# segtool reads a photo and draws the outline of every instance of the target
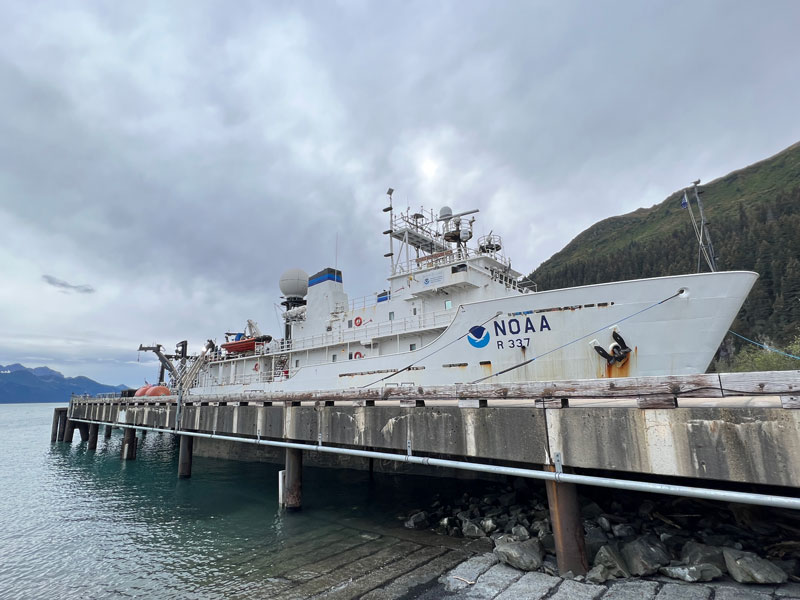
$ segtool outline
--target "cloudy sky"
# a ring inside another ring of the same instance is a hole
[[[311,273],[334,263],[338,233],[338,264],[351,299],[382,290],[386,274],[384,192],[395,187],[395,206],[480,208],[477,231],[501,233],[515,267],[528,273],[596,220],[654,204],[699,176],[707,181],[777,152],[800,139],[800,2],[646,2],[330,1],[310,2],[0,2],[0,364],[48,365],[70,375],[83,374],[107,383],[137,385],[157,372],[150,355],[137,362],[137,344],[159,342],[170,348],[187,336],[195,347],[253,317],[264,331],[277,332],[278,277],[285,268],[298,266]]]

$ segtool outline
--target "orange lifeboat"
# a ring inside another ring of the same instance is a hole
[[[145,393],[144,395],[149,397],[152,396],[166,396],[171,395],[169,388],[165,386],[151,386]]]
[[[134,397],[138,397],[145,396],[148,391],[154,386],[150,384],[146,384],[148,385],[143,386],[136,390],[135,394],[134,392]]]

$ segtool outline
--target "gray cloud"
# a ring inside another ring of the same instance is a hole
[[[66,281],[57,278],[46,274],[41,277],[48,285],[55,287],[65,292],[75,292],[85,294],[95,293],[95,289],[91,285],[83,284],[79,285],[71,284]]]
[[[6,280],[0,294],[0,315],[16,315],[0,325],[0,363],[16,360],[19,337],[34,331],[50,337],[25,350],[114,383],[141,376],[125,365],[140,342],[170,344],[187,337],[198,343],[255,317],[265,330],[276,330],[277,279],[286,267],[301,266],[311,273],[334,262],[338,232],[338,262],[351,298],[383,289],[386,273],[383,192],[394,186],[396,206],[480,208],[478,231],[500,233],[517,269],[529,272],[594,221],[655,203],[697,177],[707,180],[762,158],[800,139],[800,79],[794,63],[800,51],[798,3],[590,2],[570,5],[525,1],[465,2],[238,2],[235,6],[190,2],[127,5],[90,2],[68,7],[5,3],[0,9],[5,34],[0,39],[0,254]],[[29,274],[46,272],[98,283],[95,294],[45,294]],[[116,367],[99,360],[114,355]]]

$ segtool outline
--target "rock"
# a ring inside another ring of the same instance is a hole
[[[590,502],[581,508],[581,514],[583,518],[590,519],[595,519],[600,516],[605,512],[599,505],[594,502]]]
[[[543,533],[552,533],[551,526],[549,519],[543,519],[541,520],[534,520],[530,525],[530,531],[533,531],[537,533],[537,535]]]
[[[511,535],[507,534],[492,534],[491,538],[494,540],[495,545],[509,543],[519,541]]]
[[[404,524],[404,527],[410,529],[426,529],[429,525],[428,515],[425,511],[421,511],[413,514],[409,518]]]
[[[516,492],[509,492],[498,497],[498,503],[503,507],[509,507],[516,503]]]
[[[612,528],[611,524],[607,517],[601,516],[596,519],[597,523],[604,532],[610,532]]]
[[[586,576],[586,581],[590,583],[597,584],[601,584],[605,582],[611,578],[607,568],[603,564],[598,564],[593,567],[589,571]]]
[[[523,542],[512,542],[497,545],[494,549],[494,554],[504,563],[524,571],[534,571],[541,567],[544,555],[544,551],[541,545],[537,539],[531,539]]]
[[[679,579],[687,582],[710,581],[717,578],[722,577],[723,573],[717,566],[709,563],[686,566],[682,565],[662,567],[659,570],[660,573],[674,579]]]
[[[486,535],[482,528],[472,521],[467,521],[463,523],[462,530],[463,536],[469,538],[478,538],[485,537]]]
[[[595,555],[600,548],[608,543],[608,538],[604,532],[598,527],[594,527],[587,530],[585,534],[585,543],[587,559],[591,562],[593,562]]]
[[[730,548],[723,548],[723,555],[729,573],[737,582],[744,583],[775,584],[784,583],[788,578],[787,574],[777,566],[753,553],[738,550]]]
[[[693,541],[690,541],[683,545],[680,554],[680,558],[682,562],[688,565],[711,564],[717,567],[725,574],[727,569],[723,555],[722,548],[710,546]]]
[[[555,544],[554,537],[552,533],[547,533],[542,535],[538,538],[542,546],[549,552],[555,552]]]
[[[460,528],[460,523],[457,518],[451,517],[444,517],[439,520],[438,524],[436,529],[438,533],[447,534],[454,528]]]
[[[612,531],[614,536],[618,538],[634,537],[636,536],[636,532],[632,526],[627,524],[617,524],[612,526]]]
[[[531,538],[529,531],[522,525],[518,525],[512,528],[511,533],[518,541],[525,541]]]
[[[615,546],[611,545],[607,545],[602,547],[598,550],[594,559],[594,565],[602,565],[605,567],[609,577],[622,578],[626,578],[632,576],[626,564],[624,559]]]
[[[648,500],[644,500],[640,505],[638,509],[638,514],[641,518],[652,519],[652,514],[655,509],[655,505],[652,501]]]
[[[663,543],[659,540],[651,536],[644,536],[625,544],[622,548],[622,554],[631,574],[637,576],[650,575],[656,573],[661,566],[669,565],[670,561],[670,555]]]
[[[497,529],[497,524],[494,519],[490,518],[486,518],[481,521],[480,525],[483,530],[486,534],[490,534]]]
[[[463,511],[459,511],[456,515],[457,518],[463,523],[470,521],[472,517],[470,511],[464,510]]]
[[[800,575],[800,562],[796,559],[793,558],[789,559],[774,559],[770,561],[780,568],[790,576],[796,576]]]

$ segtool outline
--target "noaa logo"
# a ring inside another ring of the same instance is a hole
[[[470,344],[471,345],[476,348],[482,348],[488,345],[490,338],[489,332],[483,326],[474,326],[469,331],[467,338]]]

